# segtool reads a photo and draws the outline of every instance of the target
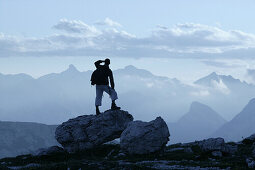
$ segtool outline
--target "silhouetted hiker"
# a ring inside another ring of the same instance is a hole
[[[99,106],[103,105],[102,104],[102,100],[103,92],[104,92],[108,93],[112,101],[111,109],[116,110],[116,109],[120,109],[120,107],[117,107],[115,101],[118,97],[116,92],[114,89],[114,81],[112,72],[110,68],[109,67],[110,63],[110,59],[106,59],[103,61],[104,60],[99,60],[94,63],[96,67],[96,69],[92,74],[91,79],[91,83],[92,85],[96,85],[96,100],[95,98],[96,114],[99,115],[100,113]],[[109,78],[110,80],[111,88],[109,85]],[[100,64],[104,62],[104,66]]]

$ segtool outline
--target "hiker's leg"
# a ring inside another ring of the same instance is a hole
[[[115,102],[115,100],[119,99],[118,98],[117,93],[115,90],[108,86],[106,90],[106,94],[107,92],[109,94],[111,99],[112,99],[112,102],[111,109],[119,109],[121,108],[117,106]]]
[[[95,101],[96,111],[96,115],[99,115],[100,113],[99,106],[103,105],[102,104],[102,100],[103,90],[100,86],[96,85],[96,97]]]
[[[114,101],[118,99],[117,92],[113,89],[111,87],[107,86],[106,88],[105,86],[105,91],[108,95],[109,94],[110,97],[113,102],[116,102]]]
[[[102,104],[102,97],[104,89],[103,89],[101,85],[96,85],[96,95],[95,102],[95,106],[101,106]]]

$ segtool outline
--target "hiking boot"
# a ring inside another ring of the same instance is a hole
[[[111,109],[114,110],[120,110],[121,108],[122,107],[118,107],[115,103],[112,103]]]
[[[96,115],[100,115],[101,114],[98,108],[96,108]]]

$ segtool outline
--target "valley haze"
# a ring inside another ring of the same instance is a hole
[[[170,78],[161,76],[157,76],[146,70],[137,68],[130,64],[122,69],[118,69],[113,71],[115,77],[116,89],[119,94],[118,104],[124,109],[129,111],[138,120],[144,120],[149,121],[158,116],[162,116],[168,123],[169,128],[173,138],[170,142],[187,142],[208,137],[215,132],[215,135],[220,133],[215,131],[226,124],[237,115],[254,96],[255,86],[235,78],[230,75],[219,75],[214,72],[206,76],[199,79],[192,84],[186,84],[175,78]],[[94,102],[95,94],[95,87],[90,85],[91,70],[80,72],[72,63],[67,69],[59,73],[53,73],[45,75],[36,79],[26,74],[20,74],[8,75],[0,74],[0,89],[1,93],[0,100],[2,104],[0,109],[1,115],[0,120],[8,121],[31,122],[35,122],[47,124],[58,124],[80,115],[89,114],[95,114]],[[103,105],[102,110],[106,110],[110,108],[110,102],[106,93],[103,98]],[[229,140],[240,140],[240,134],[236,137],[229,137]],[[252,121],[254,116],[251,109],[250,118],[244,118]],[[247,131],[251,131],[255,128],[251,126]],[[242,131],[235,123],[234,126]],[[239,124],[245,122],[243,120]]]
[[[206,104],[214,109],[226,120],[231,120],[248,102],[253,96],[255,86],[234,78],[231,76],[219,75],[214,72],[196,81],[192,85],[183,83],[175,78],[156,76],[146,70],[137,68],[131,65],[113,71],[120,100],[118,102],[123,108],[129,110],[133,114],[136,119],[141,119],[150,120],[156,116],[161,116],[169,122],[175,122],[188,111],[189,107],[192,102],[197,101]],[[90,70],[83,72],[78,71],[74,65],[70,65],[68,69],[60,73],[54,73],[45,75],[36,79],[26,74],[22,74],[8,75],[0,74],[1,108],[1,120],[31,122],[36,122],[50,124],[58,124],[70,118],[84,114],[90,114],[95,112],[94,105],[95,89],[90,84],[90,77],[92,73]],[[111,105],[108,101],[108,96],[104,94],[103,103],[103,109],[106,110]]]

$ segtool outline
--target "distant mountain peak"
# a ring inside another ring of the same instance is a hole
[[[202,111],[207,110],[213,111],[212,110],[209,106],[208,106],[199,102],[195,101],[193,103],[192,101],[189,112],[191,113],[196,112],[199,110],[199,111],[204,110]]]
[[[136,67],[132,65],[129,65],[127,66],[123,69],[131,70],[138,69]]]
[[[212,134],[212,137],[219,137],[219,136],[224,138],[228,141],[236,141],[240,140],[244,137],[247,137],[254,133],[255,125],[255,97],[248,102],[248,103],[242,110],[241,112],[237,114],[234,118]]]
[[[221,75],[219,75],[215,72],[213,72],[207,76],[206,76],[202,79],[213,80],[219,80],[220,76]]]
[[[64,73],[68,73],[66,72],[71,73],[75,73],[79,72],[76,67],[72,64],[70,64],[67,70],[64,71]]]
[[[190,105],[190,107],[189,111],[186,115],[186,118],[191,119],[201,119],[201,121],[205,121],[205,119],[208,119],[221,122],[222,123],[226,122],[225,121],[218,113],[208,106],[199,102],[195,101]]]
[[[135,67],[136,66],[130,65],[127,66],[123,68],[125,69],[120,69],[116,71],[123,74],[135,75],[143,77],[150,77],[154,76],[152,73],[144,69],[140,69]]]
[[[78,71],[74,65],[72,64],[70,64],[68,70],[74,71]]]
[[[198,107],[196,106],[205,105],[197,101],[193,101],[191,104],[191,107]]]
[[[230,75],[226,76],[228,75],[219,75],[215,72],[212,72],[212,73],[194,82],[196,84],[204,85],[208,86],[212,86],[214,80],[215,81],[219,83],[221,80],[224,83],[237,83],[241,84],[242,83],[246,84],[246,82],[242,82],[238,79],[236,79]]]
[[[214,78],[220,76],[215,72],[213,72],[206,77],[209,77]]]

